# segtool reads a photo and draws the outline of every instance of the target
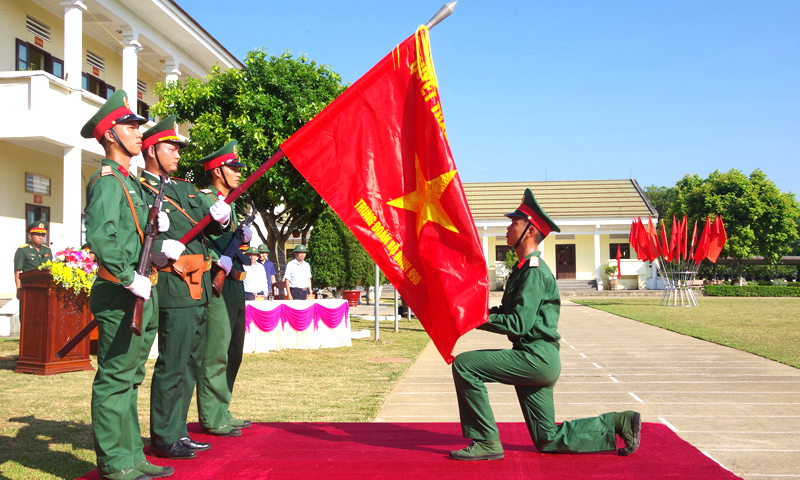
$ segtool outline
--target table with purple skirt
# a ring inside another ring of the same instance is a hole
[[[246,302],[246,333],[244,345],[244,353],[254,353],[285,349],[312,349],[351,346],[349,306],[346,300],[334,299],[320,299],[318,300],[258,300]]]

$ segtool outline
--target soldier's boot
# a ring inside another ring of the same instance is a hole
[[[613,413],[614,419],[615,433],[621,437],[625,443],[625,447],[618,449],[618,454],[622,456],[628,456],[637,450],[640,444],[641,432],[641,416],[639,412],[629,411],[624,412],[617,412]]]
[[[253,423],[249,420],[241,420],[234,418],[230,411],[226,411],[226,419],[229,425],[239,429],[245,428],[249,428]]]
[[[209,429],[201,428],[202,433],[216,436],[227,437],[237,437],[242,435],[241,430],[232,426],[233,425],[226,424],[219,427]]]
[[[157,466],[146,460],[142,462],[134,465],[134,469],[142,473],[147,475],[152,478],[162,478],[170,476],[174,474],[174,468],[169,466],[163,467]]]
[[[498,460],[504,458],[504,452],[500,440],[479,440],[473,439],[472,443],[463,449],[450,452],[450,458],[456,460],[464,460],[468,461],[477,460]]]
[[[150,475],[144,474],[134,468],[130,468],[115,472],[110,474],[100,475],[100,479],[109,480],[149,480],[153,478]]]

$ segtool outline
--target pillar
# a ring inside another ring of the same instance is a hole
[[[63,206],[62,219],[63,220],[61,246],[78,248],[81,248],[81,192],[82,188],[81,161],[81,147],[70,147],[64,149],[63,162],[63,197],[62,202]]]
[[[65,0],[59,4],[65,8],[64,23],[64,55],[63,53],[65,79],[69,86],[75,89],[81,89],[82,85],[82,59],[83,55],[82,42],[82,14],[86,7],[84,4],[77,0]]]

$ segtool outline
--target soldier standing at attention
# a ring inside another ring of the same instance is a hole
[[[143,232],[148,216],[148,208],[141,185],[128,171],[131,158],[140,153],[142,143],[139,128],[146,120],[130,111],[125,91],[117,90],[80,131],[84,138],[95,138],[104,147],[106,158],[88,182],[85,207],[87,242],[95,253],[99,265],[97,277],[90,294],[90,309],[98,325],[97,371],[92,386],[91,414],[98,473],[101,478],[113,480],[143,480],[173,475],[173,468],[156,466],[146,461],[139,427],[137,405],[138,388],[145,376],[145,364],[156,332],[158,300],[149,278],[134,272],[142,249]],[[142,336],[136,336],[129,330],[136,296],[145,299],[143,307]],[[168,218],[159,214],[159,232],[168,229]]]
[[[15,283],[17,291],[17,298],[21,300],[20,290],[21,286],[19,275],[22,272],[36,269],[41,265],[52,259],[52,253],[49,247],[45,246],[44,243],[47,232],[47,223],[41,220],[32,223],[28,228],[30,243],[20,246],[15,253],[14,260],[14,271]]]
[[[229,223],[230,210],[227,204],[220,202],[209,207],[202,203],[194,186],[186,181],[169,177],[178,167],[181,147],[186,145],[177,137],[175,116],[169,115],[145,133],[142,140],[142,151],[145,161],[145,169],[140,180],[148,198],[154,199],[161,186],[161,175],[166,179],[163,209],[170,219],[171,229],[157,239],[154,248],[175,261],[159,270],[157,288],[159,295],[158,357],[154,371],[151,389],[151,437],[150,454],[166,458],[189,459],[197,457],[195,451],[209,450],[211,444],[194,442],[189,436],[186,423],[188,412],[202,360],[208,301],[211,295],[210,254],[204,234],[200,233],[185,245],[177,241],[209,213],[215,221],[209,223],[204,232],[221,234]]]
[[[488,350],[464,352],[455,357],[452,367],[459,408],[463,436],[472,439],[472,444],[463,449],[450,452],[450,458],[457,460],[501,460],[504,454],[495,420],[490,406],[485,381],[514,385],[530,435],[536,448],[543,453],[591,452],[616,449],[616,434],[624,440],[625,447],[618,450],[619,455],[630,455],[639,447],[641,420],[639,412],[606,413],[597,417],[568,421],[556,426],[554,420],[553,388],[560,374],[559,336],[557,329],[560,310],[560,297],[555,279],[551,271],[540,257],[539,245],[551,231],[561,232],[559,228],[539,206],[530,189],[526,189],[522,204],[513,212],[505,215],[513,220],[506,233],[506,242],[515,249],[519,263],[513,268],[500,306],[489,309],[488,322],[477,328],[507,336],[514,346],[509,350]]]
[[[234,204],[230,204],[233,231],[219,236],[209,236],[211,248],[220,259],[217,263],[226,273],[220,298],[212,295],[209,304],[209,319],[205,345],[204,361],[197,386],[197,402],[200,427],[204,433],[221,436],[240,436],[242,428],[251,427],[251,421],[235,419],[230,411],[232,392],[242,359],[245,334],[245,293],[243,285],[245,274],[238,257],[233,259],[223,255],[233,236],[233,232],[238,226]],[[225,198],[239,184],[240,174],[239,169],[245,165],[237,160],[237,140],[231,140],[223,147],[199,161],[210,178],[210,186],[200,191],[202,200],[209,205]],[[246,225],[242,225],[243,243],[248,243],[252,237],[251,229]]]

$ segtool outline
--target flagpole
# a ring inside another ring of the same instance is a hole
[[[424,26],[429,30],[453,13],[455,7],[457,3],[457,1],[447,3],[440,8],[437,12]]]

